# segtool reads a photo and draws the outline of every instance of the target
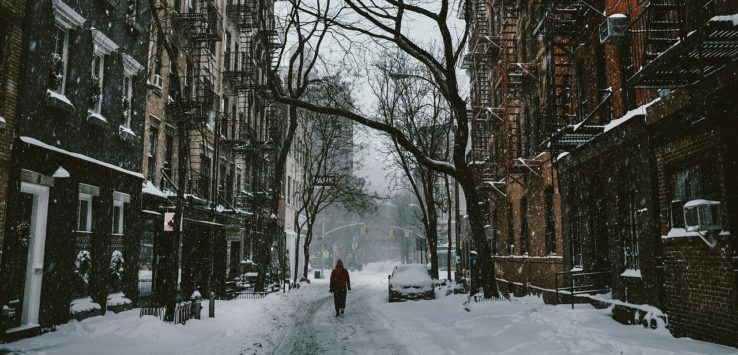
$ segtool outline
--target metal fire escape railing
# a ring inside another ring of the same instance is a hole
[[[215,91],[217,64],[214,53],[215,43],[222,39],[223,31],[223,19],[215,2],[211,0],[199,0],[192,7],[172,15],[172,25],[175,32],[175,39],[183,51],[187,58],[183,73],[174,73],[180,76],[181,92],[179,99],[170,98],[167,107],[168,113],[180,119],[188,120],[192,129],[190,139],[197,137],[190,146],[189,159],[189,172],[187,192],[208,200],[212,197],[212,165],[215,158],[204,137],[198,135],[197,131],[214,123],[223,114],[218,112],[219,106]]]
[[[502,117],[502,122],[499,146],[497,153],[497,166],[498,174],[502,176],[506,175],[513,161],[520,153],[519,149],[520,133],[520,103],[522,88],[522,72],[519,66],[519,55],[518,51],[520,7],[518,1],[510,0],[497,0],[493,11],[497,13],[497,30],[499,31],[495,37],[499,42],[501,53],[497,67],[495,80]]]
[[[567,125],[576,123],[575,102],[575,96],[572,89],[574,84],[574,61],[573,52],[579,41],[577,34],[578,30],[578,10],[577,1],[567,0],[552,2],[547,10],[545,24],[545,42],[548,61],[546,77],[548,85],[545,114],[547,119],[546,126],[546,131],[549,135]]]
[[[706,1],[686,0],[651,0],[641,5],[637,10],[631,11],[633,19],[629,28],[634,74],[628,81],[629,85],[644,88],[677,88],[692,84],[733,62],[738,58],[738,25],[732,20],[738,12],[738,0],[710,0]]]

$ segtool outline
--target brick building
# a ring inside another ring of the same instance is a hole
[[[280,141],[279,108],[269,97],[265,84],[265,65],[272,65],[273,49],[279,44],[270,1],[216,0],[161,2],[162,6],[158,12],[171,53],[154,29],[150,34],[147,118],[142,169],[147,180],[144,189],[144,218],[150,222],[145,232],[152,248],[151,261],[140,266],[141,272],[151,279],[154,301],[158,300],[157,290],[164,292],[164,284],[175,285],[182,295],[189,295],[195,290],[206,293],[212,291],[221,296],[225,293],[226,280],[240,275],[241,260],[253,258],[254,241],[262,230],[267,213],[268,191],[273,180],[274,142]],[[162,230],[164,215],[175,212],[177,189],[183,189],[186,196],[182,240],[174,244],[173,231]],[[153,248],[160,254],[158,260],[166,260],[162,265],[154,265]],[[182,283],[174,281],[177,274],[174,270],[182,270]],[[179,79],[179,87],[175,87],[174,75]]]
[[[736,17],[738,2],[729,0],[701,1],[654,0],[650,1],[499,1],[467,3],[467,17],[474,20],[466,61],[472,84],[471,113],[474,118],[473,161],[479,168],[480,189],[489,193],[490,240],[495,244],[498,277],[517,286],[544,292],[557,280],[561,291],[588,294],[609,291],[612,298],[633,305],[615,308],[614,317],[622,322],[649,321],[650,316],[636,310],[639,303],[659,307],[672,333],[736,346],[738,244],[728,228],[736,223],[736,168],[735,117],[736,64],[738,49]]]
[[[21,56],[23,40],[23,21],[25,14],[26,1],[17,1],[13,2],[3,2],[0,6],[0,57],[0,264],[2,260],[2,252],[5,218],[7,206],[7,201],[6,197],[10,175],[10,168],[12,144],[17,114],[17,104],[21,63]]]
[[[135,265],[139,250],[138,236],[142,181],[140,156],[144,109],[145,75],[144,63],[146,56],[145,34],[141,30],[148,22],[145,6],[119,6],[110,2],[53,0],[28,4],[22,26],[24,34],[20,55],[25,66],[21,69],[17,108],[25,120],[16,122],[11,162],[8,204],[18,207],[7,211],[0,287],[0,303],[9,310],[3,314],[2,333],[9,338],[26,335],[66,321],[70,318],[104,313],[108,307],[118,307],[126,304],[109,304],[109,294],[118,293],[134,300],[136,296],[136,272],[129,265]]]

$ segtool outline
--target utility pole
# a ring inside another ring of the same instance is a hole
[[[218,190],[218,170],[219,164],[220,120],[212,109],[208,112],[209,118],[214,119],[214,144],[212,164],[212,175],[210,199],[211,209],[211,222],[215,222],[215,211],[217,202]],[[213,289],[214,265],[214,249],[213,245],[216,239],[212,236],[208,239],[209,261],[208,293],[209,299],[209,317],[212,318],[215,316],[215,294]]]

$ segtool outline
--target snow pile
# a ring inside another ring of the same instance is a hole
[[[205,311],[201,320],[189,320],[185,326],[166,323],[153,316],[139,317],[139,309],[117,313],[107,312],[105,316],[98,316],[57,326],[56,331],[0,346],[3,351],[6,347],[10,352],[37,353],[41,349],[48,354],[62,355],[109,354],[237,354],[272,353],[281,341],[287,328],[294,323],[295,315],[299,308],[305,304],[329,296],[326,284],[315,287],[304,285],[300,289],[285,293],[272,293],[261,299],[250,299],[226,301],[217,301],[215,308],[215,318],[208,318]],[[100,308],[89,299],[75,301],[77,308],[82,309],[82,304]],[[202,300],[203,309],[208,309],[208,300]]]
[[[646,116],[647,112],[647,108],[659,101],[662,98],[656,98],[650,102],[627,112],[625,115],[620,118],[613,120],[604,126],[604,133],[622,124],[635,117]]]
[[[101,309],[101,305],[92,301],[91,297],[87,297],[85,298],[77,299],[72,301],[70,309],[70,314],[76,314],[94,310],[98,310]]]
[[[155,186],[151,181],[147,180],[143,183],[142,189],[142,193],[145,194],[166,198],[167,196],[164,192]]]
[[[115,293],[108,296],[107,301],[107,305],[110,306],[115,306],[131,304],[132,302],[130,299],[126,298],[122,292],[118,293]]]

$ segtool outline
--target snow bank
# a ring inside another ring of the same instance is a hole
[[[122,292],[121,293],[117,293],[109,295],[107,299],[107,305],[110,306],[115,306],[131,304],[132,302],[130,299],[126,298]]]

